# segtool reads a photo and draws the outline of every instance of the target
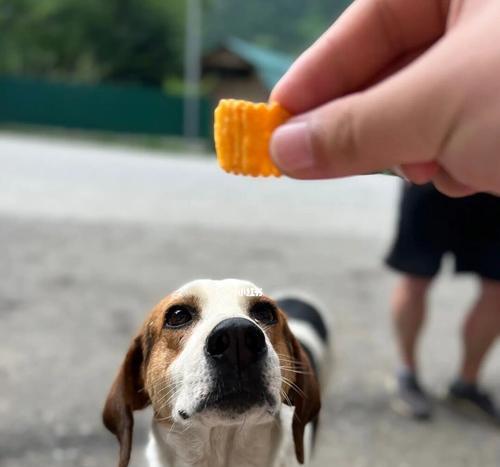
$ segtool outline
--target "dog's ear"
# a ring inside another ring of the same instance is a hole
[[[287,395],[290,403],[295,407],[292,425],[292,429],[296,455],[297,459],[300,464],[304,464],[304,431],[307,424],[317,419],[321,407],[320,392],[318,381],[309,358],[296,338],[287,326],[285,332],[289,347],[294,361],[295,377],[295,385],[290,387]]]
[[[106,428],[112,432],[118,439],[120,446],[120,450],[118,467],[127,467],[129,462],[131,453],[134,421],[133,416],[133,411],[145,408],[150,402],[149,398],[144,388],[143,367],[143,359],[142,336],[138,335],[132,342],[107,397],[103,412],[103,421]]]

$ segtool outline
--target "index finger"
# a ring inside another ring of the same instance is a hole
[[[273,90],[270,99],[278,102],[293,114],[302,113],[336,98],[363,88],[395,60],[405,54],[437,40],[444,33],[446,21],[445,1],[440,0],[356,0],[344,13],[312,46],[301,55],[277,84]]]

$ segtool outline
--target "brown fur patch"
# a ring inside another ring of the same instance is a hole
[[[285,313],[277,307],[277,324],[263,327],[271,342],[279,358],[282,378],[282,402],[295,407],[292,429],[297,460],[300,464],[304,464],[304,445],[303,440],[305,426],[310,422],[316,420],[321,406],[319,389],[319,385],[308,357],[300,344],[290,330]],[[266,301],[276,306],[272,300],[267,297],[261,297],[259,301]]]
[[[287,339],[287,318],[284,312],[278,308],[273,300],[266,296],[252,298],[249,302],[248,311],[254,305],[259,302],[266,302],[271,304],[276,310],[277,323],[261,327],[268,337],[279,359],[282,378],[282,400],[285,401],[288,392],[290,388],[290,384],[295,384],[296,373],[295,372],[295,363],[293,355],[293,351],[290,343]]]
[[[148,363],[145,369],[145,387],[150,397],[156,418],[167,421],[171,414],[170,400],[175,388],[170,380],[168,370],[170,366],[183,349],[185,343],[192,331],[193,327],[198,320],[197,316],[187,326],[176,329],[164,327],[165,317],[168,310],[177,305],[185,305],[190,307],[199,314],[199,300],[194,296],[180,296],[176,294],[171,294],[163,299],[152,311],[148,320],[146,327],[153,337]]]

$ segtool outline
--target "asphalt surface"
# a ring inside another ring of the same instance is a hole
[[[251,180],[221,174],[211,159],[165,156],[115,148],[4,135],[0,136],[0,461],[0,467],[115,466],[116,442],[101,426],[100,411],[106,392],[130,339],[146,313],[163,295],[188,280],[203,277],[238,277],[253,280],[267,292],[283,288],[304,290],[322,302],[334,334],[336,360],[329,397],[324,402],[322,433],[314,466],[363,467],[498,467],[500,463],[500,430],[448,407],[439,398],[455,371],[460,354],[459,330],[466,306],[474,299],[475,285],[470,278],[452,276],[448,265],[431,298],[432,314],[422,346],[423,381],[436,397],[437,413],[433,423],[415,423],[394,413],[390,407],[391,395],[388,385],[396,362],[388,317],[388,299],[395,277],[381,266],[394,221],[398,184],[392,177],[375,176],[332,182],[309,183],[286,180]],[[484,383],[500,401],[500,350],[495,348],[484,369]],[[133,466],[139,467],[151,413],[138,414]]]

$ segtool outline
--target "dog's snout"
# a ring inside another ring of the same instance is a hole
[[[214,360],[227,363],[231,365],[235,365],[242,369],[245,368],[261,359],[266,353],[267,347],[263,331],[256,325],[249,320],[244,318],[230,318],[219,323],[212,331],[208,337],[206,342],[205,351],[208,357]]]

